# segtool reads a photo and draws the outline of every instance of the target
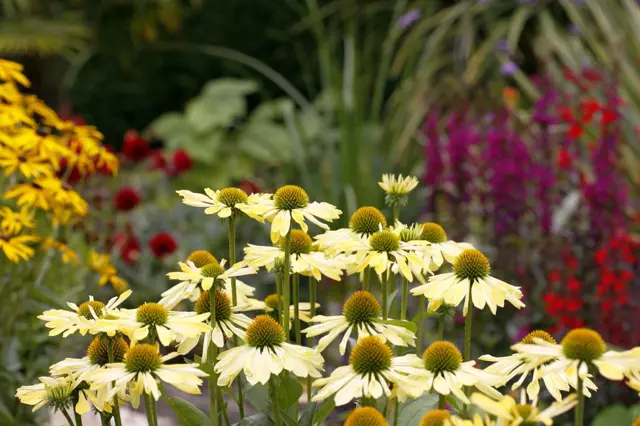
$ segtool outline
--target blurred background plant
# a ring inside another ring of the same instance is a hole
[[[238,185],[248,192],[269,191],[285,183],[301,183],[312,197],[339,205],[346,219],[361,205],[382,206],[382,194],[374,186],[382,172],[423,175],[422,205],[411,203],[403,213],[404,219],[441,221],[453,239],[471,239],[502,265],[501,276],[525,288],[529,307],[516,317],[483,322],[484,350],[507,346],[529,329],[543,325],[561,337],[567,328],[585,325],[598,329],[607,340],[622,347],[639,344],[640,331],[631,314],[638,309],[638,212],[640,93],[640,10],[636,1],[474,0],[451,1],[407,0],[296,0],[227,2],[174,0],[62,1],[6,0],[0,8],[0,53],[22,61],[34,84],[31,91],[66,113],[73,111],[101,131],[122,160],[122,172],[117,181],[83,180],[73,184],[96,190],[90,200],[99,216],[96,251],[111,255],[109,262],[145,298],[144,289],[168,285],[164,275],[193,249],[207,247],[215,253],[224,232],[215,221],[207,220],[179,204],[173,190]],[[632,397],[613,386],[599,405]],[[238,240],[259,243],[265,231],[256,225]],[[341,301],[339,285],[326,288]],[[65,290],[51,285],[52,294],[64,295]]]

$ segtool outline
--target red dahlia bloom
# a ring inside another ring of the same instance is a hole
[[[178,150],[173,153],[172,158],[173,174],[177,175],[192,168],[192,160],[188,153],[184,150]]]
[[[149,241],[149,246],[153,253],[155,257],[160,259],[167,255],[172,254],[177,248],[177,244],[174,238],[169,234],[165,232],[161,232],[155,234]]]
[[[120,256],[124,263],[131,265],[136,262],[139,256],[141,247],[139,241],[136,237],[132,235],[127,238],[120,247]]]
[[[259,193],[260,191],[259,187],[254,183],[253,182],[248,180],[244,180],[237,185],[237,187],[245,192],[245,193],[250,194]]]
[[[142,137],[134,130],[130,130],[125,133],[124,139],[124,143],[122,148],[122,152],[125,156],[131,160],[136,163],[141,161],[147,157],[150,151],[150,147],[147,141]]]
[[[153,170],[166,170],[167,168],[167,162],[164,156],[164,153],[160,150],[156,150],[152,152],[151,152],[150,156],[151,162],[150,168]]]
[[[116,194],[114,198],[114,205],[117,211],[129,211],[135,208],[139,203],[141,198],[138,192],[134,189],[130,187],[122,187]]]

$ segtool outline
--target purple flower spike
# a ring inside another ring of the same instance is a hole
[[[508,76],[512,75],[514,73],[518,70],[518,66],[513,62],[511,61],[507,61],[502,64],[500,68],[500,71],[503,75]]]
[[[398,27],[404,29],[410,26],[418,20],[422,15],[420,9],[413,9],[402,16],[398,19],[397,24]]]

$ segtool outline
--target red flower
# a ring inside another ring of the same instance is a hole
[[[136,163],[141,161],[147,157],[150,151],[150,147],[147,141],[143,138],[134,130],[130,130],[125,133],[124,139],[124,143],[122,149],[122,153],[131,160]]]
[[[608,255],[607,250],[602,248],[598,250],[595,255],[595,260],[597,264],[601,264],[607,259]]]
[[[583,301],[579,299],[575,298],[571,298],[566,300],[566,309],[570,312],[576,312],[580,310],[581,309],[583,305]]]
[[[600,109],[600,105],[598,101],[592,98],[588,98],[580,103],[580,107],[582,111],[583,116],[583,120],[587,123],[591,121],[593,117]]]
[[[553,270],[549,275],[549,280],[552,282],[559,282],[562,278],[560,272],[557,270]]]
[[[129,211],[135,208],[139,203],[141,198],[138,192],[134,189],[130,187],[122,187],[116,194],[114,198],[114,205],[117,211]]]
[[[565,148],[561,148],[558,153],[557,163],[557,167],[560,169],[564,170],[568,169],[571,165],[573,160],[573,158]]]
[[[167,162],[164,156],[164,153],[160,150],[156,150],[150,153],[151,163],[150,168],[153,170],[166,170],[167,168]]]
[[[161,232],[155,234],[149,241],[149,246],[153,253],[155,257],[160,259],[167,255],[172,254],[177,248],[177,244],[174,238],[169,234],[165,232]]]
[[[130,265],[135,263],[139,257],[140,249],[141,249],[139,240],[134,236],[129,236],[123,243],[120,247],[120,256],[123,262]]]
[[[583,131],[583,129],[579,122],[578,124],[577,122],[572,124],[567,134],[569,138],[573,139],[577,139],[578,138],[582,135]]]
[[[585,68],[582,72],[582,77],[591,82],[598,82],[602,80],[602,78],[601,74],[594,69],[592,68]]]
[[[245,193],[250,194],[258,193],[260,192],[260,188],[254,183],[253,182],[248,180],[244,180],[238,184],[238,188],[244,191]]]
[[[579,265],[579,264],[578,260],[574,257],[570,257],[565,261],[567,262],[567,266],[571,269],[574,270],[578,269]]]
[[[178,150],[173,153],[172,157],[173,175],[177,175],[188,170],[192,167],[193,163],[191,158],[188,153],[184,150]]]
[[[579,292],[581,289],[581,283],[575,278],[570,278],[567,283],[567,287],[570,291],[575,292]]]
[[[573,120],[573,113],[570,107],[561,107],[559,110],[559,114],[561,119],[566,122],[572,122]]]
[[[566,68],[563,68],[563,72],[564,76],[567,80],[572,81],[572,82],[576,80],[576,75],[573,71],[568,68],[564,67]]]
[[[602,115],[601,120],[603,125],[604,125],[608,124],[617,120],[619,115],[615,110],[611,109],[605,109],[602,111]]]

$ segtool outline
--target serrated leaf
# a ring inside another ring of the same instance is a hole
[[[399,411],[398,424],[405,426],[418,426],[423,416],[428,412],[436,408],[438,400],[436,395],[426,393],[416,399],[410,399],[401,404]]]
[[[323,402],[321,406],[317,409],[313,417],[313,425],[321,425],[333,410],[335,407],[335,403],[333,398],[329,398]]]
[[[210,422],[208,416],[188,401],[178,397],[173,397],[166,399],[170,407],[176,414],[180,426],[209,426]]]
[[[376,319],[375,322],[397,326],[405,328],[413,332],[417,332],[417,327],[415,323],[411,321],[402,320],[396,319],[389,319],[385,320],[381,319]]]

